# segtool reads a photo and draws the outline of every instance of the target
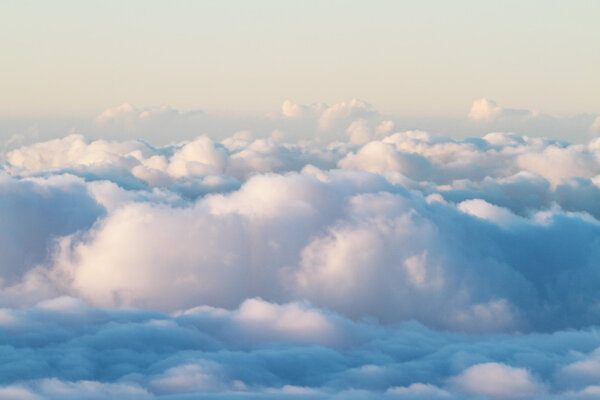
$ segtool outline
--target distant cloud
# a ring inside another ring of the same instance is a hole
[[[140,107],[126,103],[106,109],[90,120],[61,118],[49,120],[19,120],[20,127],[16,130],[13,122],[0,119],[0,146],[9,151],[19,146],[63,137],[67,133],[84,135],[89,138],[121,141],[142,138],[150,144],[162,146],[204,135],[218,141],[230,138],[236,132],[247,131],[256,139],[271,139],[281,142],[283,137],[288,144],[308,144],[323,147],[336,142],[347,142],[351,136],[356,144],[363,144],[370,140],[383,138],[394,133],[417,129],[444,134],[457,138],[480,137],[492,132],[511,132],[530,137],[543,137],[578,142],[586,142],[596,129],[594,121],[599,115],[585,114],[565,116],[556,116],[532,110],[511,108],[497,104],[488,98],[476,99],[468,115],[451,118],[434,116],[418,117],[384,114],[365,101],[354,99],[328,105],[323,103],[301,104],[285,99],[280,108],[265,115],[238,115],[211,113],[200,110],[182,110],[166,105]]]
[[[486,121],[490,121],[496,118],[502,114],[503,109],[497,105],[494,101],[484,98],[480,98],[482,99],[475,100],[468,115],[470,119],[478,121],[481,120]]]
[[[93,120],[97,124],[122,124],[127,128],[134,129],[140,124],[146,122],[156,122],[157,119],[164,119],[175,118],[186,114],[166,105],[153,107],[138,108],[126,103],[113,108],[109,108],[104,111]],[[195,111],[190,114],[196,114],[200,111]]]
[[[498,105],[493,100],[482,98],[474,101],[468,115],[469,119],[474,121],[489,122],[502,118],[517,118],[521,119],[526,118],[534,118],[539,116],[539,112],[533,110],[511,109],[504,108]]]
[[[352,101],[339,103],[329,107],[325,107],[320,114],[318,125],[320,130],[326,130],[331,129],[342,121],[349,119],[363,118],[374,113],[371,105],[363,101],[354,98]]]

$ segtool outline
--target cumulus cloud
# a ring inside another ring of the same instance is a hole
[[[468,118],[473,121],[487,122],[489,123],[500,118],[507,119],[513,119],[534,118],[539,117],[539,112],[533,110],[511,109],[504,108],[498,105],[495,101],[485,98],[481,98],[474,101],[468,115]]]
[[[285,100],[282,104],[281,110],[281,114],[285,117],[294,118],[299,118],[305,115],[310,110],[305,106],[299,105],[289,100]]]
[[[155,143],[164,144],[182,140],[202,134],[210,134],[212,138],[224,139],[230,137],[232,132],[247,130],[259,139],[266,139],[272,136],[272,132],[277,132],[276,136],[285,135],[287,143],[311,141],[325,144],[345,139],[345,133],[353,123],[363,120],[367,123],[369,131],[377,132],[380,137],[390,132],[393,126],[393,121],[378,112],[365,101],[355,99],[330,105],[322,103],[306,105],[296,103],[290,100],[285,100],[278,111],[268,113],[264,116],[236,116],[206,113],[200,110],[183,111],[167,105],[144,107],[138,107],[127,103],[106,109],[94,118],[90,127],[83,127],[95,136],[114,139],[133,138],[141,136]],[[11,143],[5,143],[6,148]]]
[[[555,139],[568,139],[583,142],[588,140],[589,136],[597,132],[598,115],[588,114],[564,115],[558,116],[545,113],[535,110],[512,108],[505,107],[488,98],[481,98],[474,101],[467,115],[468,124],[462,124],[458,132],[452,132],[454,136],[461,135],[460,130],[467,130],[472,129],[471,133],[479,129],[478,136],[490,132],[516,132],[533,137],[551,137]],[[448,126],[452,124],[445,120],[447,126],[441,130],[445,132],[451,131]],[[422,123],[421,127],[426,126]]]
[[[141,106],[126,103],[107,108],[92,118],[20,118],[0,119],[0,148],[7,151],[23,145],[64,137],[66,133],[81,134],[89,138],[123,141],[141,138],[156,146],[163,146],[187,140],[206,134],[218,142],[231,137],[234,132],[249,131],[255,139],[269,139],[290,144],[305,143],[322,146],[338,142],[347,142],[352,133],[361,145],[368,132],[369,140],[382,138],[395,132],[401,132],[417,128],[432,132],[442,132],[456,138],[480,137],[490,132],[517,132],[522,135],[560,139],[568,138],[574,142],[586,142],[594,133],[598,114],[553,115],[533,110],[511,108],[507,105],[499,105],[486,97],[474,101],[470,112],[466,112],[464,116],[446,117],[431,115],[421,117],[383,113],[367,102],[356,99],[330,104],[302,104],[286,99],[277,110],[261,115],[236,115],[229,113],[213,113],[200,110],[181,110],[169,105]]]
[[[496,104],[493,100],[489,100],[485,98],[480,98],[482,99],[475,100],[468,115],[469,118],[473,120],[478,120],[489,121],[494,119],[502,114],[503,109]]]
[[[38,228],[39,239],[9,247],[3,280],[6,301],[30,295],[69,294],[103,307],[132,306],[171,311],[203,304],[218,307],[235,307],[247,298],[258,297],[277,302],[305,299],[353,318],[374,317],[388,324],[413,318],[431,326],[464,331],[546,330],[589,325],[598,315],[594,285],[600,277],[593,271],[599,233],[597,197],[600,172],[597,139],[584,146],[507,134],[490,134],[478,139],[459,141],[418,131],[396,133],[360,146],[342,143],[324,148],[254,139],[246,132],[217,143],[205,136],[163,147],[153,147],[141,141],[112,142],[73,136],[16,149],[6,154],[5,179],[16,187],[32,187],[47,182],[68,182],[63,192],[81,213],[71,215],[73,227],[58,230],[59,223],[49,223],[48,234]],[[22,237],[34,228],[20,223],[21,215],[6,232],[23,229]],[[66,198],[51,202],[45,216],[63,209],[56,203],[69,204]],[[24,208],[21,214],[30,219],[38,210]],[[542,243],[561,243],[561,247],[543,248]],[[35,198],[34,190],[21,196]]]
[[[497,132],[474,138],[455,139],[418,130],[398,131],[396,123],[375,112],[366,102],[354,101],[332,105],[301,106],[287,101],[280,112],[269,117],[272,123],[312,125],[315,137],[304,142],[288,141],[289,130],[264,137],[251,130],[237,129],[228,137],[218,139],[203,135],[156,146],[141,140],[92,139],[75,134],[6,151],[0,164],[0,325],[6,367],[0,369],[0,398],[65,399],[73,398],[178,399],[202,396],[208,398],[399,398],[582,399],[595,397],[600,372],[598,350],[600,222],[600,139],[577,143]],[[151,118],[185,118],[175,111],[120,107],[104,114],[97,124],[110,124],[130,119],[133,127]],[[511,114],[503,108],[494,122]]]

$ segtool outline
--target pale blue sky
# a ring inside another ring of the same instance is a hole
[[[4,1],[0,4],[0,114],[4,116],[92,116],[105,108],[126,102],[140,106],[168,104],[177,108],[242,113],[266,112],[277,108],[285,98],[304,104],[316,102],[332,103],[353,98],[365,99],[384,112],[406,115],[463,116],[475,98],[494,98],[499,104],[557,114],[600,113],[600,1],[207,1]]]

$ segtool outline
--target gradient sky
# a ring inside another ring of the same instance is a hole
[[[243,113],[264,112],[278,108],[282,101],[289,98],[299,103],[334,102],[356,98],[367,100],[382,111],[407,115],[463,115],[475,98],[486,97],[506,105],[556,114],[597,113],[600,109],[600,50],[600,2],[590,1],[516,1],[488,2],[464,1],[294,1],[55,1],[51,2],[3,1],[0,7],[0,116],[93,116],[100,110],[126,102],[140,106],[168,104],[178,108]]]

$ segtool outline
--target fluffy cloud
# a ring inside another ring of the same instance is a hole
[[[490,121],[501,115],[504,110],[496,104],[493,100],[489,100],[485,98],[480,98],[482,99],[475,100],[468,115],[469,119],[476,120]]]
[[[328,143],[344,139],[346,130],[354,123],[362,120],[367,123],[369,131],[383,135],[391,131],[390,120],[385,118],[366,102],[357,99],[330,105],[320,103],[309,105],[297,104],[288,99],[283,102],[279,111],[269,113],[265,116],[234,116],[205,113],[199,110],[181,111],[167,105],[148,107],[137,107],[126,103],[118,106],[106,109],[93,119],[91,127],[84,127],[91,135],[115,139],[143,137],[162,144],[209,133],[211,137],[224,139],[237,131],[250,131],[256,138],[263,139],[270,137],[273,132],[277,132],[276,136],[285,135],[287,142],[303,142],[308,140],[323,143]]]
[[[468,124],[462,124],[460,128],[464,131],[472,130],[470,136],[479,129],[478,136],[490,132],[517,132],[533,137],[549,137],[560,140],[565,138],[581,142],[587,141],[591,135],[597,133],[598,122],[600,117],[592,114],[581,114],[565,116],[558,116],[542,113],[535,110],[519,109],[503,107],[492,100],[485,98],[481,98],[474,101],[467,116]],[[465,137],[458,132],[453,132],[453,136],[460,135]],[[441,128],[446,132],[450,130]]]
[[[498,105],[493,100],[482,98],[474,101],[470,110],[468,117],[470,120],[490,123],[498,119],[523,119],[536,118],[540,116],[540,112],[520,109],[510,109],[504,108]]]
[[[511,367],[503,364],[495,363],[484,363],[475,365],[466,369],[458,376],[451,379],[452,383],[458,386],[461,390],[470,395],[483,395],[493,399],[518,399],[533,398],[542,395],[545,391],[542,385],[534,379],[527,369]]]
[[[597,357],[599,343],[597,331],[568,331],[545,334],[481,336],[438,332],[414,323],[384,326],[369,322],[354,322],[335,314],[300,303],[275,304],[251,298],[232,310],[201,306],[174,314],[132,309],[101,309],[89,307],[75,300],[63,298],[51,302],[57,305],[51,308],[41,305],[24,309],[4,309],[13,319],[0,325],[4,359],[12,361],[1,369],[0,397],[29,399],[103,399],[108,398],[145,399],[205,397],[210,398],[311,398],[462,399],[483,397],[493,399],[578,399],[591,398],[598,388],[588,379],[569,380],[586,369],[572,366]],[[77,308],[58,306],[76,302]]]
[[[73,118],[32,119],[28,118],[0,119],[0,146],[4,151],[11,150],[23,145],[64,137],[65,133],[81,134],[89,138],[120,141],[142,139],[156,146],[162,146],[188,140],[205,134],[218,141],[229,138],[236,132],[250,133],[254,139],[269,139],[290,144],[312,144],[325,145],[338,142],[344,142],[353,137],[356,144],[363,144],[369,140],[382,138],[393,133],[419,128],[431,132],[441,132],[458,138],[479,137],[491,132],[515,132],[532,137],[544,137],[558,139],[568,138],[574,142],[584,142],[596,133],[598,114],[585,114],[557,116],[530,110],[510,108],[495,103],[491,100],[483,98],[474,101],[471,112],[463,116],[451,117],[392,115],[383,113],[364,101],[356,99],[328,105],[323,103],[299,104],[286,99],[277,111],[269,112],[264,115],[236,115],[204,112],[200,110],[180,110],[168,105],[141,107],[125,103],[102,111],[93,119]]]
[[[277,143],[240,134],[218,143],[206,137],[158,148],[140,142],[89,141],[78,135],[13,150],[6,155],[7,182],[28,187],[35,182],[71,182],[61,193],[74,199],[50,201],[45,216],[63,209],[56,204],[74,202],[82,214],[72,214],[72,227],[62,229],[53,221],[40,237],[9,248],[4,275],[4,297],[11,302],[33,293],[62,294],[80,297],[100,307],[133,306],[169,311],[201,305],[233,308],[247,298],[258,297],[280,302],[306,299],[353,318],[374,317],[388,324],[413,318],[431,326],[466,331],[546,330],[589,325],[598,315],[594,286],[600,278],[594,269],[599,233],[597,198],[600,169],[597,139],[581,146],[508,134],[490,134],[478,139],[460,141],[410,130],[360,145],[342,143],[324,148]],[[24,209],[20,219],[34,216],[37,210]],[[21,224],[22,237],[34,228]],[[561,243],[560,247],[543,248],[543,243]]]
[[[0,300],[0,334],[5,367],[0,369],[0,397],[41,399],[100,398],[150,399],[157,398],[394,398],[587,399],[597,395],[600,369],[598,348],[600,229],[600,139],[578,144],[499,132],[461,140],[416,130],[395,132],[395,123],[374,112],[366,102],[354,101],[331,106],[302,106],[287,102],[271,120],[286,124],[312,120],[315,140],[293,143],[262,137],[244,129],[220,141],[204,135],[155,147],[142,140],[92,140],[76,134],[7,151],[0,164]],[[154,118],[151,111],[123,107],[106,114],[98,124],[126,118]],[[318,140],[336,132],[346,141]]]

